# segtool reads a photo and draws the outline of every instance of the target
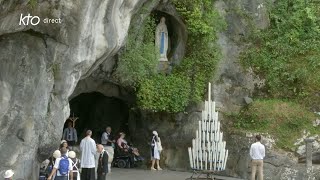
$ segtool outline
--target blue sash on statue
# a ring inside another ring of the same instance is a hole
[[[161,36],[160,47],[160,54],[163,54],[164,52],[164,46],[165,38],[164,40],[165,36],[164,38],[164,32],[161,32]]]

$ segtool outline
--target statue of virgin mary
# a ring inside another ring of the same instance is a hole
[[[155,43],[157,51],[160,53],[160,57],[159,61],[168,61],[167,57],[168,43],[168,32],[167,27],[165,23],[165,19],[166,18],[162,17],[159,24],[158,24],[156,28]]]

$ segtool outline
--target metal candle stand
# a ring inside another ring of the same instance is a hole
[[[193,179],[195,175],[198,175],[197,179],[199,179],[201,175],[206,175],[207,179],[211,178],[212,180],[214,174],[220,171],[224,171],[225,169],[228,156],[228,150],[225,149],[227,143],[221,139],[223,139],[223,132],[220,132],[220,122],[218,119],[218,112],[215,111],[215,102],[211,100],[211,83],[209,83],[208,101],[205,101],[205,108],[202,112],[202,118],[199,122],[199,128],[196,132],[196,138],[192,140],[192,147],[188,147],[189,158],[190,162],[190,166],[193,170],[193,175],[188,179]]]

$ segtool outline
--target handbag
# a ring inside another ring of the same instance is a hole
[[[163,146],[162,148],[160,137],[158,137],[158,141],[156,141],[156,143],[158,151],[162,151],[163,150]]]

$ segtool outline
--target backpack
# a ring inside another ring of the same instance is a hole
[[[76,175],[77,180],[80,180],[80,175],[78,167],[78,164],[80,164],[80,160],[76,158],[74,163],[73,159],[72,162],[72,172],[77,174]],[[74,175],[73,177],[75,177]]]
[[[76,158],[74,163],[74,161],[72,161],[72,170],[74,171],[78,171],[78,165],[79,159]]]
[[[63,176],[67,175],[69,172],[69,160],[67,156],[63,155],[61,158],[60,162],[59,163],[59,169],[58,169],[60,174]]]

